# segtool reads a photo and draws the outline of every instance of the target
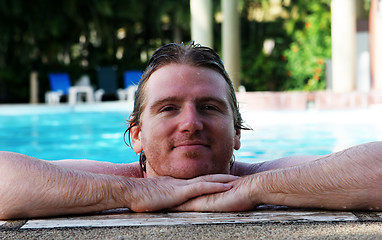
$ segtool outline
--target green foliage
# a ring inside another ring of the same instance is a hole
[[[69,73],[73,84],[83,73],[90,75],[92,83],[96,84],[95,70],[98,66],[107,65],[114,65],[118,67],[120,84],[122,87],[122,75],[125,70],[132,69],[143,69],[147,60],[144,56],[150,55],[153,50],[165,43],[174,41],[175,34],[178,40],[189,39],[189,0],[181,0],[177,1],[169,0],[74,0],[56,1],[38,0],[32,1],[14,0],[0,0],[0,102],[27,102],[29,91],[29,75],[32,70],[38,71],[40,87],[40,101],[42,101],[45,91],[49,90],[49,86],[47,76],[49,72],[57,72],[64,71]]]
[[[168,42],[186,42],[190,41],[190,17],[189,0],[71,0],[59,1],[37,0],[32,1],[18,0],[0,0],[0,102],[28,102],[30,72],[34,70],[39,72],[40,94],[41,102],[45,91],[49,90],[47,73],[63,71],[70,73],[73,84],[82,74],[89,74],[92,84],[96,85],[95,68],[104,65],[114,65],[118,67],[120,84],[122,87],[122,73],[129,69],[143,69],[153,50]],[[273,0],[239,0],[241,12],[241,43],[242,83],[250,91],[316,90],[325,88],[325,60],[331,58],[330,15],[330,0],[281,0],[284,13],[278,18],[270,19],[269,14]],[[214,45],[218,53],[221,48],[221,23],[214,23]],[[221,11],[220,0],[213,0],[214,12]],[[274,43],[273,49],[265,52],[264,43]],[[365,9],[369,4],[370,0],[365,0]],[[260,14],[253,14],[260,9]]]
[[[276,21],[272,22],[253,22],[248,24],[248,26],[243,25],[243,32],[246,32],[246,27],[252,30],[255,37],[247,36],[242,39],[242,78],[242,83],[246,86],[247,90],[254,91],[252,90],[261,91],[272,91],[279,90],[282,86],[282,81],[285,77],[285,67],[286,63],[282,59],[283,50],[287,47],[290,40],[282,31],[279,31],[282,21]],[[267,40],[274,41],[274,48],[269,54],[264,51],[263,43]]]
[[[288,16],[271,21],[245,21],[249,15],[248,9],[258,7],[265,9],[269,8],[269,1],[257,0],[244,0],[245,7],[242,13],[242,37],[243,43],[242,62],[243,74],[242,79],[244,84],[248,90],[262,91],[266,90],[271,91],[294,90],[316,90],[325,88],[325,60],[331,57],[330,6],[330,0],[313,0],[308,2],[303,0],[292,0],[288,5],[283,1],[283,7]],[[265,54],[263,44],[267,39],[274,41],[274,47],[270,54]]]
[[[308,3],[298,5],[306,11],[297,16],[302,16],[297,21],[304,23],[303,28],[293,31],[292,36],[293,41],[288,49],[284,51],[285,60],[288,62],[286,67],[288,79],[286,79],[284,89],[290,89],[307,90],[309,91],[323,89],[325,88],[325,60],[331,58],[331,24],[330,1],[312,1]],[[294,24],[291,20],[290,25]],[[293,26],[288,28],[294,28]]]

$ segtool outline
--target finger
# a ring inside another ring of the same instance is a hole
[[[213,204],[211,207],[209,204],[211,202],[210,199],[214,197],[211,195],[207,195],[209,196],[203,196],[193,199],[190,200],[180,205],[170,209],[170,210],[175,211],[192,211],[209,212],[216,211]],[[221,211],[223,211],[223,209],[218,210]]]
[[[185,200],[186,200],[197,197],[202,195],[225,192],[231,189],[232,189],[233,185],[229,183],[225,183],[205,182],[198,182],[200,183],[189,184],[191,185],[184,186],[184,194]]]
[[[203,181],[208,182],[215,182],[226,183],[234,181],[240,179],[240,177],[232,175],[224,174],[213,174],[211,175],[205,175],[194,178],[189,180],[191,182],[199,182]]]
[[[216,212],[239,211],[243,211],[248,210],[254,208],[246,202],[241,199],[237,196],[232,195],[231,191],[227,191],[227,192],[211,194],[212,195],[206,195],[195,198],[185,202],[182,204],[171,209],[171,210],[176,211],[189,211],[210,212]]]
[[[193,206],[193,201],[195,200],[190,200],[178,206],[168,209],[170,211],[186,212],[197,211]],[[203,212],[203,210],[199,209],[200,212]]]

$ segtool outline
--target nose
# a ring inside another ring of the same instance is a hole
[[[180,115],[179,116],[179,129],[181,132],[185,132],[194,133],[203,129],[203,124],[200,116],[195,106],[186,105],[188,106],[184,106],[182,111]]]

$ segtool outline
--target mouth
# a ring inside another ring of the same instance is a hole
[[[210,146],[205,143],[200,141],[185,141],[187,142],[183,142],[175,144],[172,148],[172,150],[175,149],[189,150],[192,151],[204,148],[210,148],[208,147]]]

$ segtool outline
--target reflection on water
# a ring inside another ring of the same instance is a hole
[[[342,150],[351,146],[372,141],[378,141],[382,140],[382,122],[378,119],[382,119],[382,112],[375,110],[355,110],[351,111],[310,111],[292,112],[288,111],[272,112],[258,112],[244,113],[243,116],[247,124],[255,130],[251,132],[242,131],[242,147],[236,154],[237,158],[247,162],[254,162],[274,159],[294,155],[323,155]]]

